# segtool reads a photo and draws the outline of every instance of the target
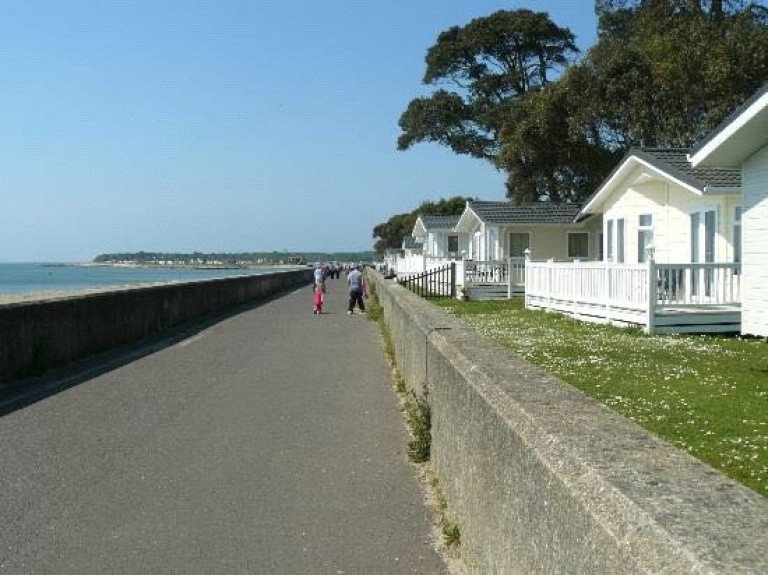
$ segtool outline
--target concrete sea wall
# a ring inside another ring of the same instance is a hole
[[[432,459],[453,519],[460,525],[462,553],[471,573],[768,573],[768,501],[572,388],[476,333],[465,324],[394,283],[371,274],[394,345],[399,372],[416,394],[427,394],[432,420]]]
[[[151,336],[167,329],[273,295],[296,286],[309,284],[312,277],[312,269],[301,270],[126,289],[30,302],[0,305],[0,384],[8,382]]]

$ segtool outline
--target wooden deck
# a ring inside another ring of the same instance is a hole
[[[732,333],[741,331],[741,309],[739,304],[674,307],[657,307],[651,319],[647,310],[643,310],[616,305],[610,306],[603,304],[570,301],[526,295],[526,307],[562,313],[582,321],[623,326],[638,326],[650,333]]]
[[[520,296],[521,297],[525,295],[525,286],[522,284],[512,284],[511,286],[507,283],[481,282],[468,282],[465,286],[470,300],[508,299],[512,297]]]

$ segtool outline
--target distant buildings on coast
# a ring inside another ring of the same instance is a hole
[[[102,254],[94,258],[93,262],[85,265],[100,266],[125,267],[181,267],[204,268],[238,268],[263,267],[284,265],[289,266],[302,266],[314,261],[373,261],[373,252],[317,253],[296,253],[276,252],[262,253],[258,252],[233,254],[219,253],[204,254],[197,252],[191,254],[177,253],[139,252],[134,253]]]

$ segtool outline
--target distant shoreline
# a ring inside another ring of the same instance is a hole
[[[133,262],[127,263],[117,262],[85,262],[81,263],[61,264],[42,264],[43,267],[95,267],[122,268],[171,269],[189,269],[212,270],[226,270],[275,268],[284,269],[291,269],[303,266],[292,264],[275,264],[269,263],[242,265],[184,264],[171,264],[173,265]]]
[[[194,281],[204,281],[210,279],[221,279],[216,276],[203,278],[186,277],[182,279],[169,278],[165,279],[149,278],[135,282],[127,282],[116,277],[117,281],[109,285],[95,285],[91,287],[82,287],[71,289],[56,289],[56,285],[51,285],[51,289],[40,289],[33,291],[26,291],[6,293],[0,293],[0,305],[6,305],[35,302],[40,302],[82,297],[99,293],[120,291]],[[250,270],[264,270],[264,273],[269,273],[285,270],[300,269],[304,266],[282,264],[243,266],[165,265],[130,263],[112,263],[88,262],[86,263],[59,263],[37,264],[41,267],[50,268],[89,268],[137,270],[141,269],[158,270],[169,272],[185,270],[190,272],[198,269],[201,273],[218,271],[227,272],[235,272],[220,277],[238,277],[237,271],[242,271],[242,275],[247,275]],[[50,274],[58,273],[51,269]]]

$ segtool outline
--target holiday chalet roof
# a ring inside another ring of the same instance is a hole
[[[584,205],[581,215],[599,212],[599,205],[614,189],[614,184],[619,183],[637,164],[649,167],[693,192],[700,195],[714,194],[740,193],[741,183],[741,170],[714,168],[693,168],[687,157],[688,149],[666,148],[636,148],[628,151],[624,157]]]
[[[736,169],[710,168],[693,168],[688,158],[688,149],[638,149],[633,151],[635,156],[646,159],[661,170],[687,183],[704,193],[718,189],[738,190],[741,186],[741,171]]]
[[[562,203],[534,202],[519,204],[506,201],[468,201],[467,209],[472,210],[480,220],[493,225],[516,224],[565,224],[574,222],[582,205],[578,203]]]
[[[459,215],[443,215],[423,214],[418,217],[426,231],[443,230],[452,230],[458,222],[460,217]]]

